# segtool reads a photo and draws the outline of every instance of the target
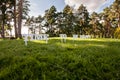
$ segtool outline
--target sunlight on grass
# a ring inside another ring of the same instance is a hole
[[[0,39],[0,41],[3,41],[3,39]]]
[[[89,41],[102,41],[106,42],[111,41],[120,41],[120,39],[113,39],[110,38],[106,39],[79,39],[77,40]]]
[[[65,43],[57,43],[57,45],[62,47],[65,48],[73,48],[74,49],[80,47],[78,48],[83,47],[99,47],[103,48],[108,47],[106,45],[102,44],[83,44],[85,45],[81,44],[79,44],[73,43],[75,44]]]
[[[62,39],[59,37],[52,37],[48,38],[52,40],[53,39]]]
[[[33,40],[35,41],[31,41],[37,43],[46,44],[46,41],[44,40]]]
[[[77,41],[81,40],[79,41],[83,40],[81,41],[120,41],[120,39],[116,39],[108,38],[109,39],[105,38],[99,38],[97,39],[93,38],[85,39],[77,38],[75,41],[79,40]],[[67,37],[67,40],[75,40],[71,37]],[[60,37],[56,37],[58,38],[54,38],[57,39],[62,39]],[[53,38],[52,37],[52,39],[53,39]]]

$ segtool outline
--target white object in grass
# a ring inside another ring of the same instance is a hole
[[[73,38],[75,41],[78,37],[78,35],[77,34],[73,34]]]
[[[25,42],[25,44],[26,46],[29,39],[29,41],[36,40],[45,40],[47,44],[48,42],[48,36],[50,35],[46,34],[24,34],[22,35]]]
[[[67,43],[66,42],[67,35],[65,34],[60,34],[62,44],[63,42]]]

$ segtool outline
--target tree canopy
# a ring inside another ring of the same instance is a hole
[[[66,34],[70,36],[72,36],[72,34],[76,34],[85,35],[87,34],[92,35],[95,37],[114,37],[114,34],[117,28],[120,27],[120,2],[119,0],[115,0],[110,6],[105,8],[102,12],[98,13],[94,12],[93,13],[89,13],[86,7],[82,3],[76,11],[73,7],[72,7],[68,5],[65,6],[63,10],[64,11],[57,12],[57,10],[55,6],[54,5],[50,7],[50,8],[45,11],[45,15],[40,17],[35,17],[37,22],[34,21],[36,25],[37,23],[42,24],[41,26],[40,25],[41,31],[44,27],[46,28],[45,32],[49,34],[51,36],[57,36],[62,33]],[[7,23],[10,19],[6,19],[8,18],[8,14],[11,18],[14,18],[15,36],[21,38],[21,31],[22,25],[21,27],[23,17],[24,19],[28,18],[27,21],[29,21],[30,18],[28,14],[30,5],[28,0],[1,0],[0,5],[0,13],[1,11],[0,17],[1,15],[0,21],[1,19],[0,26],[0,33],[3,38],[4,38],[5,33],[4,35],[5,28],[4,28]],[[14,11],[12,10],[13,8],[14,6]],[[13,13],[10,15],[10,12]],[[8,10],[12,9],[11,10],[11,11]],[[29,22],[25,22],[28,23],[30,23]],[[13,17],[11,17],[12,15]],[[31,24],[33,24],[32,22]],[[41,32],[40,30],[39,32]],[[44,23],[44,26],[43,24]]]

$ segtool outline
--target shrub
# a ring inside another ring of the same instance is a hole
[[[120,39],[120,27],[118,27],[115,31],[114,35],[115,37],[116,38]]]

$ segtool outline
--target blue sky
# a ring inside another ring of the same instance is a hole
[[[79,4],[84,4],[87,8],[89,12],[93,12],[94,11],[99,12],[103,10],[106,6],[108,6],[113,3],[114,0],[30,0],[30,5],[31,3],[29,15],[32,16],[34,16],[43,15],[45,11],[45,10],[49,9],[53,4],[57,9],[57,11],[62,11],[66,4],[67,5],[74,6],[75,10],[76,9],[81,5]]]

